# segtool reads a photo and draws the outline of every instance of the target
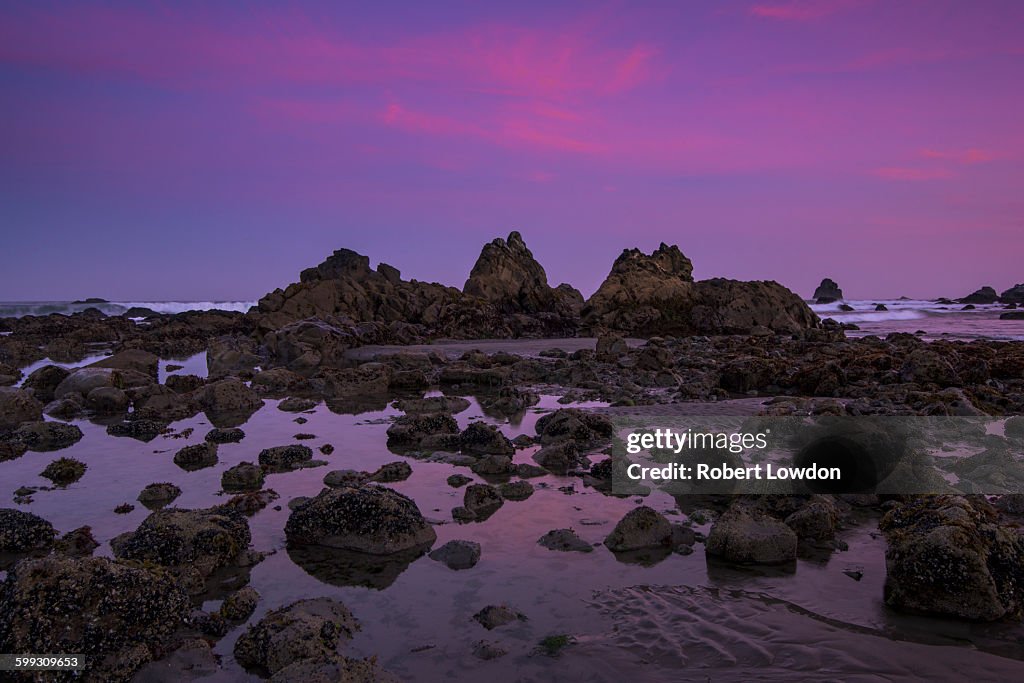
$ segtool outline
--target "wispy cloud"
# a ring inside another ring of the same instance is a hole
[[[874,170],[873,174],[882,179],[894,181],[924,181],[943,180],[952,178],[955,175],[949,169],[943,168],[897,167],[882,167]]]
[[[971,165],[993,161],[998,158],[998,154],[989,150],[975,148],[971,148],[960,150],[942,150],[929,148],[921,149],[921,156],[925,158],[954,162],[967,165]]]
[[[846,10],[865,4],[864,0],[791,0],[787,2],[781,2],[761,4],[757,4],[750,7],[750,14],[762,18],[789,21],[809,21],[821,19]]]

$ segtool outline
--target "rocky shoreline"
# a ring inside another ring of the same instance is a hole
[[[280,496],[268,484],[279,478],[334,464],[334,446],[303,430],[281,442],[253,444],[247,459],[226,467],[219,454],[245,441],[248,421],[273,405],[301,427],[321,404],[336,415],[395,409],[379,447],[401,457],[371,470],[331,469],[316,487],[277,506],[288,518],[280,528],[291,561],[313,566],[320,554],[366,570],[372,584],[384,588],[423,555],[459,574],[472,572],[487,548],[463,538],[437,544],[443,524],[481,525],[536,494],[538,478],[581,483],[597,495],[611,497],[608,416],[571,406],[595,403],[619,408],[721,403],[758,397],[756,410],[767,415],[1024,416],[1024,342],[927,342],[908,334],[851,339],[835,321],[820,321],[801,298],[775,282],[693,281],[691,263],[677,247],[662,244],[652,255],[626,249],[596,293],[586,300],[569,285],[552,286],[518,233],[486,244],[463,289],[402,279],[399,270],[343,249],[300,275],[300,281],[266,295],[250,313],[207,312],[149,316],[140,322],[95,311],[0,321],[0,465],[71,448],[83,440],[82,421],[103,425],[107,438],[138,445],[186,439],[165,457],[183,472],[215,471],[226,501],[211,507],[173,507],[183,490],[172,482],[155,481],[137,495],[150,512],[133,530],[97,540],[88,526],[60,530],[27,509],[44,489],[9,484],[16,507],[0,508],[0,614],[0,651],[77,652],[94,661],[84,680],[143,680],[154,667],[181,660],[197,671],[219,671],[211,647],[234,632],[233,658],[246,672],[272,680],[395,681],[379,663],[345,649],[368,618],[331,598],[314,595],[254,613],[263,597],[250,586],[250,575],[268,556],[254,547],[251,520]],[[790,565],[809,554],[842,552],[842,532],[870,518],[887,542],[884,602],[895,611],[983,622],[1017,622],[1024,612],[1024,507],[1019,494],[992,498],[955,491],[939,496],[726,496],[674,501],[683,522],[645,504],[641,496],[595,543],[555,519],[537,543],[553,553],[592,554],[599,545],[625,563],[655,564],[670,556],[689,557],[701,545],[708,563],[737,567]],[[457,490],[461,504],[437,514],[393,487],[411,478],[421,461],[452,470],[437,486]],[[511,438],[485,419],[462,424],[455,418],[474,401],[488,419],[503,424],[520,420],[538,405],[541,395],[558,396],[563,407],[537,418],[533,432]],[[66,456],[45,467],[54,492],[94,475],[95,466]],[[441,339],[529,339],[534,351],[465,349],[448,354]],[[512,628],[530,617],[503,605],[482,605],[477,620],[485,629]],[[161,363],[206,352],[206,376],[161,373]],[[103,353],[110,355],[79,369],[46,365],[25,376],[21,368],[44,359],[72,362]],[[480,641],[472,649],[478,660],[501,660],[505,653],[499,641]],[[178,423],[200,419],[211,428],[204,434],[178,429]],[[1006,422],[1006,436],[1020,446],[1021,417]],[[816,295],[819,300],[843,294],[828,280]],[[557,638],[542,647],[558,652],[572,640]],[[215,609],[202,608],[210,594],[224,601]],[[560,348],[559,338],[572,338],[573,349]],[[92,556],[105,543],[111,556]]]

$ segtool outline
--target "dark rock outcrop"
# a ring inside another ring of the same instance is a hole
[[[663,245],[648,256],[636,249],[624,251],[615,262],[609,275],[583,308],[581,315],[584,328],[593,331],[610,330],[639,336],[770,333],[795,333],[818,325],[817,317],[798,296],[779,284],[769,281],[748,282],[720,279],[693,282],[692,265],[676,246]]]
[[[535,259],[518,232],[512,231],[506,240],[498,238],[485,245],[463,289],[463,294],[492,304],[501,314],[554,314],[571,318],[578,313],[580,302],[575,296],[564,289],[549,287],[545,270]]]
[[[1000,296],[1000,302],[1009,304],[1013,303],[1020,304],[1024,304],[1024,283],[1020,283],[1002,292]]]
[[[836,282],[829,278],[824,278],[816,289],[812,297],[816,303],[821,304],[833,303],[844,298],[843,293]]]
[[[959,303],[968,304],[991,304],[995,303],[999,300],[999,296],[995,290],[989,286],[984,286],[972,293],[958,300]]]

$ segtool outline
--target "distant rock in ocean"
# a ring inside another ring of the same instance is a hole
[[[989,286],[983,286],[971,294],[958,300],[959,303],[968,304],[991,304],[995,303],[999,300],[999,296],[995,290]]]
[[[1021,283],[1003,292],[1000,297],[1000,301],[1003,303],[1015,303],[1020,304],[1024,303],[1024,283]]]
[[[812,297],[817,304],[823,304],[832,303],[844,298],[843,293],[836,282],[829,278],[824,278],[815,291]]]

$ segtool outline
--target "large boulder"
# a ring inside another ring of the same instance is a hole
[[[0,590],[0,650],[7,652],[68,653],[82,654],[89,664],[84,681],[127,682],[139,667],[162,651],[164,639],[185,625],[191,607],[188,597],[171,575],[121,564],[105,558],[74,558],[52,554],[44,558],[23,560],[10,571]]]
[[[236,660],[245,668],[272,675],[296,663],[336,655],[338,647],[342,640],[350,640],[359,629],[358,622],[341,602],[325,598],[315,598],[297,601],[285,607],[268,612],[259,622],[252,626],[235,642],[234,653]],[[355,680],[341,678],[333,680]]]
[[[747,334],[766,330],[770,333],[793,333],[817,326],[818,319],[801,298],[781,285],[771,281],[747,282],[721,279],[693,282],[692,265],[676,246],[662,245],[651,254],[646,255],[636,249],[626,250],[616,260],[609,275],[582,309],[583,325],[593,331],[611,330],[641,336],[666,335]]]
[[[463,289],[465,295],[483,300],[493,305],[500,313],[554,313],[572,317],[578,312],[579,302],[563,290],[549,287],[545,270],[535,259],[518,232],[512,231],[506,240],[498,238],[484,246]]]
[[[125,533],[111,540],[111,548],[118,559],[152,563],[174,570],[193,594],[203,591],[206,582],[214,572],[221,568],[244,566],[253,561],[248,551],[251,536],[247,520],[242,513],[223,507],[191,510],[170,508],[151,513],[134,532]]]
[[[33,395],[31,391],[8,387],[0,387],[0,431],[17,428],[23,422],[36,422],[42,420],[43,406]]]
[[[289,544],[323,546],[375,555],[387,555],[417,549],[427,549],[436,539],[436,532],[423,517],[414,501],[399,493],[385,487],[370,485],[366,486],[325,489],[315,497],[297,506],[292,512],[286,524],[285,531]]]
[[[943,495],[922,497],[898,506],[887,513],[879,525],[887,539],[885,600],[889,606],[913,612],[953,616],[967,619],[989,621],[1012,617],[1019,619],[1024,611],[1024,541],[1016,529],[998,524],[995,511],[983,500]]]
[[[824,278],[816,289],[812,297],[815,302],[819,304],[826,304],[844,299],[843,292],[836,282],[829,278]]]

